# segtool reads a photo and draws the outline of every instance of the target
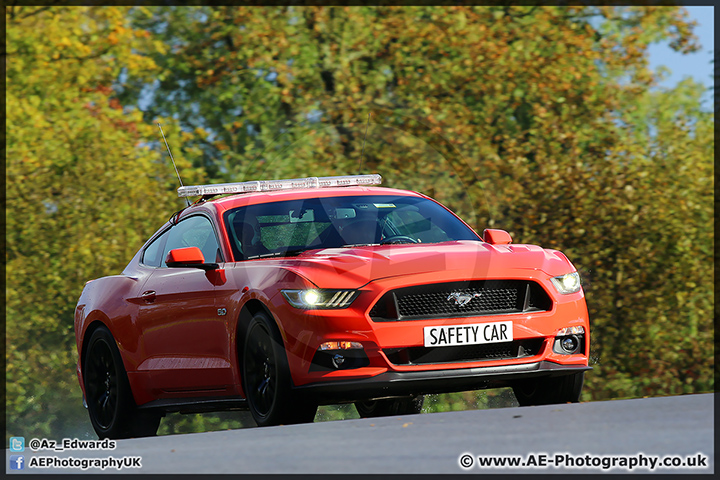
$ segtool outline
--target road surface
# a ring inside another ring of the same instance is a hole
[[[10,474],[37,473],[82,473],[78,468],[37,468],[39,458],[77,459],[139,457],[140,468],[123,468],[120,473],[168,474],[255,473],[324,473],[328,474],[371,473],[455,473],[604,473],[714,473],[714,394],[691,395],[530,407],[521,407],[322,422],[312,424],[257,428],[123,440],[117,441],[116,449],[103,451],[32,451],[28,448],[22,453],[7,451],[6,472]],[[526,465],[516,468],[478,465],[483,462],[498,462],[500,458],[518,458]],[[650,467],[653,457],[658,461],[675,456],[686,465],[678,468]],[[10,470],[10,455],[23,455],[24,470]],[[101,469],[89,468],[84,473],[99,473]],[[118,469],[106,468],[102,473],[117,473]],[[603,469],[613,461],[616,468]]]

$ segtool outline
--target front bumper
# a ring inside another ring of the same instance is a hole
[[[370,378],[312,383],[294,387],[297,392],[314,398],[324,404],[359,401],[377,398],[394,397],[424,394],[433,394],[511,386],[511,381],[535,377],[550,377],[566,375],[592,370],[592,368],[583,364],[563,365],[547,361],[540,361],[535,363],[445,370],[392,372],[386,372]]]

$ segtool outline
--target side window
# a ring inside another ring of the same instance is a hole
[[[202,252],[206,262],[214,262],[222,260],[217,240],[212,226],[210,222],[206,217],[200,216],[193,216],[180,222],[175,226],[170,229],[167,241],[163,250],[162,261],[161,265],[165,266],[165,259],[169,251],[177,248],[194,247],[198,247]]]
[[[163,247],[165,244],[170,230],[166,230],[163,234],[157,237],[144,251],[141,263],[147,266],[154,267],[158,267],[162,264],[163,256],[162,258]]]

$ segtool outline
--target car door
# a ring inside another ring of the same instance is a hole
[[[158,397],[165,397],[184,392],[210,396],[224,392],[232,382],[232,376],[228,348],[228,332],[223,309],[218,309],[216,303],[217,287],[222,277],[217,270],[207,271],[199,268],[167,267],[164,260],[170,250],[178,248],[197,247],[202,251],[206,262],[222,262],[216,232],[210,219],[202,215],[195,215],[184,219],[170,228],[158,259],[159,263],[143,286],[137,322],[141,332],[141,349],[144,358],[138,369],[147,379],[151,388]]]

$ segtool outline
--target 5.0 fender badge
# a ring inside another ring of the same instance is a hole
[[[463,306],[470,302],[470,301],[475,298],[483,296],[481,293],[469,294],[468,293],[452,292],[447,298],[448,301],[454,299],[456,305]]]
[[[227,314],[227,310],[224,308],[219,308],[217,311],[219,316],[223,316]]]

